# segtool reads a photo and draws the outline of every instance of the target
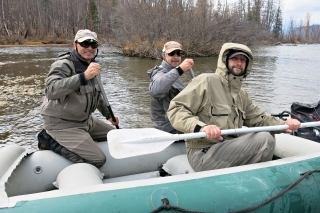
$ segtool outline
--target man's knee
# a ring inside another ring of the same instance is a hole
[[[96,151],[95,154],[91,155],[93,156],[92,158],[88,156],[86,159],[87,163],[91,164],[98,168],[102,167],[106,162],[106,158],[105,154],[101,151]]]
[[[272,149],[275,149],[276,142],[274,136],[273,136],[268,132],[260,132],[263,133],[263,136],[268,144]]]
[[[63,146],[60,152],[61,156],[62,156],[71,161],[75,163],[85,163],[86,161],[85,159],[81,157],[77,154],[69,150],[64,147]]]
[[[102,156],[101,159],[96,160],[92,161],[89,161],[87,162],[97,167],[98,168],[102,167],[106,162],[106,157],[104,156]]]
[[[268,161],[272,159],[275,148],[276,143],[275,142],[275,138],[268,132],[261,132],[258,134],[259,140],[262,144],[261,145],[262,150],[263,148],[263,152],[261,161]]]
[[[106,160],[106,156],[103,154],[102,154],[94,160],[88,159],[81,157],[77,154],[69,150],[64,147],[63,147],[60,154],[67,159],[75,163],[88,163],[93,165],[97,167],[98,168],[102,167],[105,164]]]
[[[254,136],[256,141],[261,141],[263,143],[267,143],[273,146],[275,146],[275,138],[268,132],[257,132],[259,133],[255,133]]]

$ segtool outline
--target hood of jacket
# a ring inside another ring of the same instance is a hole
[[[252,70],[253,56],[251,50],[246,46],[242,44],[234,43],[225,43],[222,47],[220,51],[217,66],[216,72],[215,72],[219,77],[224,85],[228,87],[228,88],[234,98],[241,88],[243,79],[250,74]],[[245,52],[249,57],[249,59],[247,62],[246,67],[245,74],[241,76],[236,76],[231,73],[228,69],[227,63],[229,51],[235,51],[233,50],[237,50]]]

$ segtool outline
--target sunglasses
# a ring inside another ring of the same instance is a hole
[[[177,50],[173,51],[169,53],[168,52],[168,56],[174,56],[176,53],[177,56],[181,56],[182,55],[182,51],[180,50]]]
[[[98,47],[98,43],[96,42],[91,42],[86,40],[82,42],[78,42],[79,45],[84,48],[88,48],[90,46],[94,49],[96,49]]]

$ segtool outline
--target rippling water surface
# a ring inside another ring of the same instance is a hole
[[[36,149],[36,135],[42,128],[42,123],[39,112],[45,79],[51,64],[59,53],[70,51],[72,47],[0,47],[0,146],[9,143],[15,143]],[[299,45],[297,46],[279,46],[257,47],[252,48],[254,55],[254,69],[245,82],[244,86],[252,97],[253,102],[269,113],[279,113],[285,110],[289,110],[292,102],[314,103],[320,100],[319,86],[320,82],[320,73],[317,69],[317,65],[320,60],[319,51],[320,45]],[[102,82],[106,91],[108,99],[114,113],[120,117],[120,128],[138,128],[151,127],[148,87],[149,82],[146,71],[162,62],[158,60],[124,57],[113,53],[114,49],[107,47],[101,47],[98,59],[102,66]],[[209,58],[195,58],[195,65],[193,69],[196,75],[206,72],[215,72],[217,57]],[[181,76],[186,84],[191,77],[189,74]],[[96,116],[103,119],[99,112],[95,112]]]

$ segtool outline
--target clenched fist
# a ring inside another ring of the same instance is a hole
[[[91,62],[88,67],[84,73],[85,78],[87,81],[91,79],[100,74],[101,69],[101,65],[95,62]]]

